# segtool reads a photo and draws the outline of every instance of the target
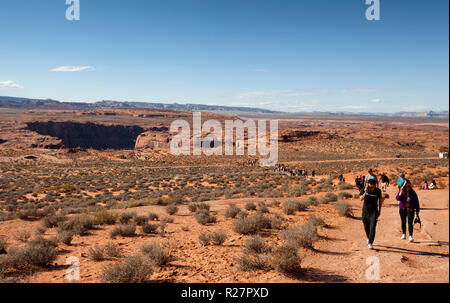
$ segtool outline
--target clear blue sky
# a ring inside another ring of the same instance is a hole
[[[365,0],[266,0],[176,0],[143,1],[81,0],[81,20],[69,22],[65,19],[66,0],[0,0],[0,95],[89,102],[104,100],[215,104],[235,106],[248,106],[287,111],[322,111],[381,112],[437,110],[448,110],[449,92],[449,0],[381,0],[381,21],[368,21],[365,17]],[[77,70],[69,73],[57,70]]]

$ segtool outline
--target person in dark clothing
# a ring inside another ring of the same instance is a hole
[[[382,191],[385,192],[386,192],[387,188],[388,187],[390,183],[389,178],[385,175],[387,174],[382,174],[381,179]]]
[[[373,249],[373,244],[375,237],[377,220],[381,213],[382,203],[382,194],[381,190],[377,187],[377,183],[375,179],[370,179],[367,183],[367,187],[361,191],[361,201],[364,201],[362,212],[362,219],[366,235],[368,239],[367,244],[369,249]]]
[[[406,239],[406,222],[408,222],[408,230],[410,235],[409,238],[409,242],[413,242],[413,229],[415,214],[419,214],[420,210],[419,200],[417,194],[413,189],[410,180],[405,180],[401,189],[398,193],[396,198],[399,202],[399,212],[401,220],[402,233],[401,239]]]

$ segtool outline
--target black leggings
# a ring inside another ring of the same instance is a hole
[[[403,234],[406,234],[406,221],[408,221],[408,228],[410,236],[414,235],[413,234],[413,224],[415,216],[415,212],[414,210],[410,210],[405,208],[406,209],[400,209],[399,212],[401,219],[401,225]]]

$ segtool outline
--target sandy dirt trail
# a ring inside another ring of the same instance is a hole
[[[401,240],[401,228],[397,202],[394,198],[398,190],[393,186],[388,189],[389,198],[385,202],[378,222],[373,251],[368,249],[361,219],[360,220],[362,203],[353,203],[355,218],[340,222],[326,231],[327,241],[321,241],[316,245],[317,253],[305,258],[304,267],[314,269],[329,278],[329,282],[377,282],[366,279],[366,270],[374,264],[369,258],[369,266],[366,262],[368,257],[376,257],[379,262],[379,282],[449,282],[449,214],[448,203],[449,189],[441,190],[417,191],[422,209],[420,215],[422,222],[422,228],[416,223],[414,233],[414,243],[410,243],[406,240]]]

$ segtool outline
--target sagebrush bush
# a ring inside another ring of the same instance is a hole
[[[97,225],[113,225],[116,223],[118,215],[108,211],[104,209],[102,209],[92,214],[94,219],[94,224]]]
[[[262,256],[257,254],[242,254],[237,258],[238,268],[239,270],[244,271],[251,271],[268,269],[268,259],[266,256]]]
[[[334,202],[338,200],[338,196],[336,194],[332,193],[327,193],[323,198],[323,202],[326,203],[330,202]]]
[[[307,209],[308,205],[308,203],[303,201],[297,201],[299,202],[295,202],[295,207],[296,211],[305,211]]]
[[[338,189],[341,190],[349,190],[354,188],[355,187],[351,184],[344,182],[340,182],[338,185]]]
[[[309,221],[312,225],[317,226],[323,227],[326,226],[324,219],[313,214],[309,214],[308,217],[308,223]]]
[[[286,244],[290,246],[297,247],[312,248],[314,242],[318,240],[317,228],[309,222],[304,224],[300,226],[296,226],[288,229],[281,232],[281,238]]]
[[[58,241],[63,243],[67,245],[70,245],[73,239],[73,237],[74,233],[72,231],[68,231],[60,230],[58,233],[57,237]]]
[[[142,232],[146,234],[155,233],[156,233],[157,229],[158,229],[158,225],[156,224],[145,223],[145,224],[141,226]]]
[[[103,270],[101,279],[103,283],[143,283],[152,272],[151,264],[145,259],[142,256],[136,255],[127,257],[124,261],[109,266],[104,268]]]
[[[173,256],[160,244],[158,243],[152,243],[150,244],[146,244],[141,247],[141,251],[144,255],[149,257],[150,261],[154,264],[160,267],[167,266],[170,262],[174,260]]]
[[[319,203],[319,199],[318,201],[317,197],[308,197],[307,201],[306,199],[306,204],[309,205],[317,206]]]
[[[117,247],[116,247],[114,243],[110,242],[111,243],[106,244],[103,249],[106,256],[110,258],[115,258],[120,256],[120,249]]]
[[[194,216],[195,220],[200,224],[205,225],[209,223],[215,223],[216,221],[216,217],[211,215],[210,216],[209,210],[199,208],[201,209],[198,209]]]
[[[274,250],[271,256],[271,264],[274,269],[280,273],[289,275],[292,274],[297,274],[301,269],[301,257],[298,256],[297,249],[295,246],[283,245]]]
[[[338,195],[338,199],[349,199],[353,197],[354,196],[350,193],[346,192],[340,192]]]
[[[211,242],[215,245],[222,245],[225,241],[227,237],[226,233],[222,230],[218,231],[217,231],[210,233],[209,237],[210,237]]]
[[[88,253],[89,258],[94,261],[101,261],[105,260],[105,255],[104,248],[100,247],[97,243],[94,247],[89,248]]]
[[[245,240],[241,247],[245,254],[246,253],[255,254],[259,254],[266,253],[270,251],[270,248],[269,248],[261,237],[257,235],[254,235]]]
[[[176,205],[172,204],[171,204],[167,206],[166,205],[166,210],[167,214],[172,215],[176,214],[177,213],[179,209]]]
[[[353,213],[352,208],[350,204],[346,202],[340,201],[341,202],[337,202],[334,207],[337,212],[340,216],[351,217],[353,217]]]
[[[0,237],[0,254],[6,254],[7,250],[7,240],[4,238]]]
[[[204,246],[208,246],[210,242],[210,237],[208,232],[201,232],[198,236],[199,243]]]
[[[225,215],[226,218],[234,218],[238,215],[241,210],[234,204],[230,204],[225,211],[224,215]]]
[[[281,214],[274,214],[271,219],[270,221],[270,225],[271,229],[278,229],[278,230],[282,228],[283,220],[283,218]]]
[[[148,214],[148,219],[151,221],[157,221],[159,220],[159,216],[157,214],[150,212]]]
[[[297,208],[297,203],[296,205],[295,201],[290,200],[286,200],[282,205],[283,209],[283,212],[287,215],[291,215],[295,214],[295,212]]]
[[[131,237],[136,236],[136,225],[132,223],[129,223],[129,224],[118,226],[113,229],[110,234],[110,237],[113,239],[117,236],[119,235],[123,237]]]
[[[256,210],[256,206],[255,203],[251,202],[247,202],[244,207],[247,211]]]
[[[124,212],[126,213],[122,213],[119,217],[119,222],[123,224],[128,224],[131,220],[137,216],[135,212]]]

